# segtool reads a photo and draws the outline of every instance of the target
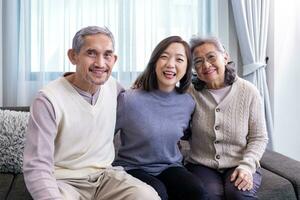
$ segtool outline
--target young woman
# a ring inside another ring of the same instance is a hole
[[[218,39],[213,37],[206,38],[193,38],[191,41],[191,48],[195,70],[197,74],[197,79],[191,87],[189,91],[196,101],[196,108],[193,115],[192,126],[192,134],[190,140],[191,150],[187,160],[187,168],[204,182],[210,199],[218,200],[225,199],[231,200],[242,199],[256,199],[256,194],[261,182],[261,177],[259,161],[263,154],[268,140],[260,95],[256,87],[249,82],[238,77],[237,76],[227,53]]]
[[[121,146],[114,164],[123,166],[128,173],[152,186],[158,193],[162,200],[173,199],[184,199],[195,200],[206,199],[202,184],[195,176],[184,168],[182,164],[182,156],[177,144],[184,132],[188,127],[190,119],[195,107],[195,103],[190,95],[185,93],[189,86],[191,81],[191,54],[188,44],[178,36],[171,36],[161,41],[154,50],[145,71],[141,74],[135,82],[133,88],[119,95],[118,102],[117,123],[116,128],[120,130]]]

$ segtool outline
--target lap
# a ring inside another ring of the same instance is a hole
[[[224,179],[225,181],[224,186],[226,199],[257,199],[257,195],[256,195],[261,183],[262,176],[261,175],[261,171],[259,168],[253,175],[252,173],[253,179],[253,188],[250,190],[242,191],[244,190],[238,190],[238,188],[234,186],[234,182],[232,182],[230,181],[230,177],[234,170],[234,168],[233,168],[231,169],[230,169],[224,173]]]
[[[160,199],[153,188],[141,181],[128,174],[124,170],[113,168],[109,168],[97,173],[88,176],[81,179],[76,179],[58,180],[59,189],[61,193],[65,198],[63,199],[96,199],[107,200],[111,199],[120,200],[136,200],[147,197],[152,197],[148,200]]]
[[[160,175],[159,173],[158,178],[164,182],[169,194],[172,199],[191,199],[189,200],[198,199],[205,199],[207,198],[205,189],[202,182],[184,167],[171,167],[164,170]]]
[[[220,173],[214,169],[201,165],[197,165],[189,163],[186,166],[187,169],[196,176],[205,184],[205,188],[208,193],[208,194],[210,197],[210,199],[222,199],[223,197],[224,191],[223,180],[221,174],[222,173]]]
[[[226,196],[226,199],[256,199],[256,194],[261,183],[261,173],[259,169],[253,175],[253,189],[249,191],[240,191],[234,186],[234,182],[230,182],[230,177],[233,172],[235,168],[231,168],[226,170],[222,173],[214,169],[201,165],[196,165],[190,163],[186,165],[186,168],[202,180],[208,193],[209,193],[210,199],[224,199]]]
[[[162,200],[166,200],[170,197],[168,197],[167,189],[163,182],[158,178],[157,177],[150,174],[143,170],[139,169],[135,169],[131,170],[126,171],[131,175],[137,178],[153,187],[157,192]]]

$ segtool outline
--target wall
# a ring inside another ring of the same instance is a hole
[[[273,76],[274,80],[270,79],[268,84],[271,84],[271,94],[274,98],[273,103],[274,113],[274,134],[273,138],[274,144],[274,150],[300,161],[300,150],[299,146],[300,138],[299,120],[300,116],[300,91],[299,87],[300,75],[300,58],[299,54],[300,34],[300,15],[298,13],[300,9],[300,2],[297,0],[287,0],[285,1],[273,1],[274,16],[273,25],[269,26],[274,29],[269,30],[273,33],[269,39],[274,41],[273,49],[271,45],[269,48],[269,56],[273,56],[270,60],[270,66],[274,68],[269,70],[268,78]]]

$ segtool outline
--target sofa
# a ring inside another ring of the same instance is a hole
[[[24,136],[27,124],[27,120],[29,116],[29,107],[2,107],[0,110],[0,157],[0,200],[23,200],[32,199],[26,188],[22,172],[22,151],[24,147]],[[258,192],[259,199],[264,200],[300,200],[300,162],[287,157],[279,153],[267,149],[262,158],[261,163],[263,177],[261,186]],[[186,141],[181,141],[182,147],[188,148]],[[9,115],[9,121],[7,121],[7,115]],[[20,134],[16,138],[15,133]]]

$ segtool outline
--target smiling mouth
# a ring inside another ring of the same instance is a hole
[[[90,68],[89,71],[90,72],[94,74],[94,76],[98,77],[102,77],[105,73],[108,73],[108,70],[106,69],[100,68],[102,69],[98,68]]]
[[[205,75],[208,75],[216,71],[215,69],[212,69],[208,70],[202,73]]]
[[[171,79],[176,76],[176,73],[174,72],[169,71],[165,71],[164,73],[163,71],[164,76],[169,79]]]

